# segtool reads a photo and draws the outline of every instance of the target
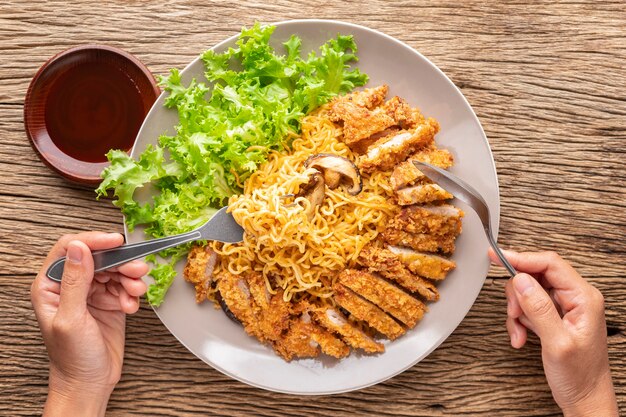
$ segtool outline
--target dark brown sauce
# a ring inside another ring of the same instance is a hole
[[[97,63],[81,63],[67,70],[53,83],[46,99],[45,120],[46,128],[52,140],[61,151],[78,160],[89,162],[105,162],[107,152],[111,149],[129,150],[132,146],[145,115],[141,93],[131,78],[116,67],[101,62]]]

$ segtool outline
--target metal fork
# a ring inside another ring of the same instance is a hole
[[[426,163],[417,161],[413,161],[414,165],[430,179],[471,207],[477,214],[483,224],[483,228],[491,246],[500,260],[511,276],[517,275],[517,271],[513,267],[507,260],[498,246],[492,232],[491,219],[488,205],[477,190],[456,176],[444,170]]]
[[[197,240],[211,240],[232,243],[237,243],[243,240],[244,229],[234,220],[233,215],[226,211],[226,206],[215,213],[210,220],[198,228],[186,233],[166,237],[133,244],[125,245],[112,249],[92,252],[96,272],[116,266],[178,245]],[[57,282],[61,281],[66,257],[63,257],[54,262],[49,268],[46,275],[51,279]]]

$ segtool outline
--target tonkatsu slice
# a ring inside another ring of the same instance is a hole
[[[395,192],[398,200],[398,204],[402,206],[417,204],[431,203],[437,201],[449,200],[454,196],[436,184],[429,183],[403,188]]]
[[[391,185],[396,191],[402,188],[410,186],[423,184],[432,182],[413,164],[414,160],[428,163],[441,168],[446,169],[452,166],[453,158],[449,151],[443,149],[439,149],[433,144],[418,151],[409,157],[407,161],[401,163],[394,169],[390,178]]]
[[[207,293],[212,283],[212,279],[213,271],[217,262],[217,254],[207,246],[201,246],[197,245],[192,248],[187,257],[187,262],[183,273],[185,280],[193,284],[196,292],[196,302],[199,303],[203,301],[207,298]]]
[[[216,278],[219,297],[220,303],[226,314],[240,322],[243,326],[246,332],[262,341],[266,340],[258,325],[258,321],[260,310],[252,298],[247,282],[242,276],[232,274],[226,271],[222,271]]]
[[[421,147],[425,146],[431,143],[434,139],[435,134],[439,131],[439,125],[436,120],[429,118],[425,123],[421,124],[410,130],[401,130],[398,132],[382,138],[369,147],[367,152],[359,162],[359,168],[363,171],[368,173],[377,170],[388,170],[392,168],[405,160],[409,154]]]
[[[458,208],[448,204],[440,205],[414,206],[404,207],[397,216],[390,221],[389,228],[401,230],[411,233],[421,233],[441,235],[447,235],[451,234],[455,236],[461,233],[462,223],[463,211]]]
[[[451,233],[442,235],[438,234],[413,233],[397,228],[389,227],[383,231],[382,235],[385,241],[391,245],[406,246],[420,252],[444,253],[448,255],[454,253],[455,249],[455,244],[456,234]]]
[[[398,256],[401,261],[414,273],[429,279],[438,280],[443,280],[450,271],[456,267],[456,263],[451,260],[434,254],[419,252],[406,247],[389,245],[388,249]]]
[[[410,328],[414,327],[421,319],[427,309],[424,303],[394,285],[389,283],[379,276],[365,271],[361,271],[353,269],[348,269],[343,271],[338,278],[338,282],[345,286],[382,309],[396,318]]]
[[[405,329],[397,322],[377,306],[361,297],[348,288],[338,282],[334,287],[334,299],[339,305],[350,313],[354,318],[365,322],[370,326],[389,339],[393,340],[405,333]]]
[[[278,340],[274,342],[273,346],[276,352],[284,358],[289,361],[295,358],[317,357],[322,352],[330,356],[337,358],[342,358],[348,356],[350,349],[344,342],[330,332],[313,322],[309,312],[305,310],[300,316],[294,317],[290,320],[287,332]]]
[[[373,339],[361,330],[349,322],[347,318],[335,308],[330,307],[312,311],[311,315],[315,321],[328,330],[341,336],[342,339],[355,349],[361,349],[368,353],[377,353],[384,352],[384,346]]]
[[[368,268],[369,272],[378,273],[388,279],[396,282],[401,286],[409,291],[417,293],[429,301],[436,301],[440,298],[438,291],[434,284],[411,272],[408,268],[395,253],[386,248],[380,248],[370,245],[364,248],[360,253],[358,258],[361,263]]]

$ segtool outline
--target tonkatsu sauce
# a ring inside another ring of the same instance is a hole
[[[45,120],[46,128],[54,144],[64,153],[78,160],[89,162],[105,162],[107,152],[111,149],[130,150],[146,113],[140,91],[131,78],[117,67],[101,63],[80,63],[64,72],[53,84],[46,98]]]

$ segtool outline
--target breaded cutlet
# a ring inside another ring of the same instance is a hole
[[[419,150],[413,154],[405,161],[396,166],[393,171],[390,178],[390,182],[394,190],[398,190],[405,187],[416,185],[432,183],[429,179],[414,165],[412,161],[416,161],[425,162],[443,169],[449,168],[452,164],[452,155],[446,150],[437,148],[434,143],[429,146]]]
[[[422,233],[438,235],[452,235],[456,236],[461,233],[462,225],[462,218],[464,214],[462,210],[449,204],[442,204],[440,205],[433,205],[421,206],[413,205],[405,207],[389,222],[388,228],[402,230],[411,233]]]
[[[279,340],[274,341],[273,346],[276,352],[288,361],[294,358],[316,357],[322,352],[327,355],[340,359],[349,355],[350,349],[345,343],[332,333],[312,321],[310,313],[312,306],[306,301],[300,301],[294,305],[292,311],[294,315],[289,321],[288,329]]]
[[[361,349],[368,353],[379,353],[384,351],[384,346],[376,341],[349,322],[347,318],[340,312],[332,307],[322,309],[315,309],[311,314],[314,320],[323,327],[330,331],[338,334],[346,342],[355,349]]]
[[[395,167],[390,177],[390,183],[393,189],[396,191],[405,187],[420,184],[432,183],[412,162],[404,161]]]
[[[388,86],[384,84],[378,87],[368,88],[341,96],[336,97],[334,101],[345,101],[353,103],[357,106],[366,108],[370,110],[381,105],[383,103],[388,92]]]
[[[455,249],[455,244],[456,234],[447,234],[442,235],[438,234],[414,233],[392,227],[387,227],[382,233],[383,238],[388,243],[392,245],[406,246],[420,252],[426,252],[450,254],[454,253]]]
[[[340,273],[337,281],[356,293],[379,307],[399,320],[410,328],[414,327],[421,319],[427,309],[424,303],[397,287],[389,283],[379,276],[365,271],[361,271],[353,269],[346,269]]]
[[[405,329],[393,319],[377,306],[361,297],[340,283],[336,283],[334,287],[334,293],[333,298],[340,306],[346,310],[355,318],[359,320],[364,321],[370,326],[389,339],[393,340],[405,333]]]
[[[430,144],[434,139],[435,134],[439,131],[439,126],[436,120],[429,118],[424,124],[420,124],[409,130],[401,130],[396,133],[382,138],[369,147],[366,154],[359,160],[358,165],[361,170],[367,173],[373,172],[375,170],[388,170],[402,162],[413,152],[419,148]]]
[[[396,125],[403,129],[411,129],[421,122],[423,122],[423,118],[419,112],[415,113],[408,103],[403,99],[397,96],[394,96],[380,107],[391,117],[392,117]]]
[[[388,249],[397,255],[404,264],[414,273],[429,279],[438,280],[443,280],[451,270],[455,268],[456,264],[452,260],[433,254],[418,252],[407,247],[395,246],[388,246]]]
[[[313,342],[310,335],[311,325],[303,322],[300,318],[292,318],[289,323],[288,330],[282,337],[274,342],[272,346],[277,354],[287,361],[290,361],[295,358],[313,358],[319,356],[320,352],[319,344]]]
[[[270,294],[266,287],[265,281],[261,273],[257,272],[249,272],[244,274],[251,295],[259,310],[257,321],[257,326],[259,330],[263,335],[264,339],[272,341],[278,340],[286,329],[291,315],[291,303],[283,301],[283,291],[279,289],[275,295]]]
[[[408,161],[413,161],[414,160],[427,163],[443,169],[449,169],[453,164],[454,160],[452,154],[446,149],[440,149],[433,142],[430,146],[420,149],[408,157]]]
[[[195,288],[196,296],[196,302],[199,303],[203,301],[207,298],[207,292],[211,284],[213,271],[217,261],[217,255],[210,247],[195,245],[188,254],[186,264],[183,273],[185,280],[193,284]]]
[[[339,100],[331,103],[329,114],[334,122],[343,121],[343,139],[346,144],[351,147],[356,146],[360,141],[368,139],[369,137],[394,125],[395,123],[394,119],[385,112],[377,108],[372,110],[359,106],[352,102],[344,100]]]
[[[437,301],[439,298],[439,292],[434,284],[411,272],[395,253],[386,248],[379,248],[372,245],[367,245],[359,254],[359,262],[366,266],[370,272],[377,273],[390,280],[394,281],[407,290],[417,293],[429,301]]]
[[[396,193],[397,200],[399,205],[404,206],[416,204],[420,204],[431,203],[437,201],[442,201],[452,199],[454,196],[442,188],[437,184],[421,184],[399,189]]]
[[[217,289],[223,301],[231,312],[239,321],[243,326],[246,332],[251,335],[256,337],[261,341],[265,341],[265,336],[260,330],[258,324],[260,309],[256,304],[251,296],[246,280],[240,276],[232,274],[227,271],[223,271],[216,277],[217,285]]]

